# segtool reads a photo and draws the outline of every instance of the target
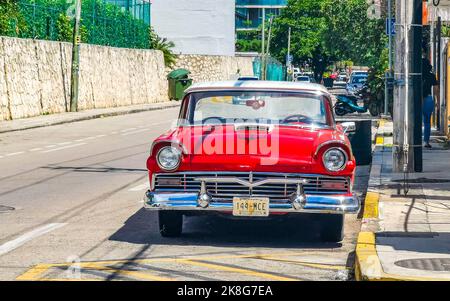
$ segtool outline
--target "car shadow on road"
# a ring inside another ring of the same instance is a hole
[[[138,244],[165,245],[181,245],[231,247],[256,247],[279,248],[300,248],[329,249],[342,247],[342,243],[329,243],[321,241],[319,235],[318,226],[312,215],[291,216],[285,219],[259,220],[252,221],[246,220],[232,220],[216,216],[206,216],[184,217],[183,236],[176,238],[164,238],[160,236],[158,226],[158,212],[141,209],[132,216],[126,220],[123,226],[108,239],[110,240]]]

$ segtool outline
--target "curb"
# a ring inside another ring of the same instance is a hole
[[[91,115],[74,117],[66,120],[59,120],[46,122],[42,122],[41,124],[26,125],[22,127],[18,128],[14,128],[0,129],[0,133],[3,133],[19,131],[31,129],[51,126],[82,121],[101,118],[107,117],[111,117],[130,114],[139,113],[149,111],[161,110],[166,109],[177,107],[180,105],[180,102],[174,102],[173,104],[159,105],[154,107],[140,108],[118,111],[100,113],[96,113]]]
[[[376,250],[376,237],[374,232],[359,232],[356,249],[355,274],[356,281],[448,281],[448,279],[441,278],[421,277],[412,277],[393,274],[390,274],[383,271],[381,263]]]
[[[384,147],[384,131],[380,131],[386,120],[380,120],[375,139],[375,148],[373,154],[372,166],[369,178],[369,187],[365,198],[361,232],[358,235],[355,254],[355,264],[354,268],[356,281],[448,281],[448,279],[425,277],[414,277],[391,274],[384,272],[381,262],[376,249],[376,233],[372,231],[367,231],[362,228],[370,228],[370,224],[378,224],[380,191],[379,189],[381,182],[381,169],[383,162],[382,151]]]

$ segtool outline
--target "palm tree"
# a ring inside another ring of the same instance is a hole
[[[171,68],[176,62],[177,56],[173,53],[171,49],[175,46],[174,42],[170,41],[165,38],[162,38],[156,34],[156,33],[151,27],[149,35],[150,33],[151,48],[155,50],[159,50],[163,52],[164,58],[165,66]]]

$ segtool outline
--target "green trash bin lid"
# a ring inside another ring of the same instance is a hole
[[[189,71],[185,69],[176,69],[168,74],[167,77],[169,79],[175,79],[186,78],[189,73],[190,75],[190,71]]]

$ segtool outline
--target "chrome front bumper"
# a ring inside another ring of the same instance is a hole
[[[354,214],[358,213],[360,209],[360,202],[356,196],[328,195],[305,195],[305,198],[300,207],[293,202],[281,203],[269,202],[269,213],[337,213],[346,214],[344,213]],[[228,201],[210,201],[207,206],[201,206],[200,193],[180,193],[156,192],[146,191],[144,198],[144,208],[152,210],[176,210],[204,212],[233,212],[233,203]]]

